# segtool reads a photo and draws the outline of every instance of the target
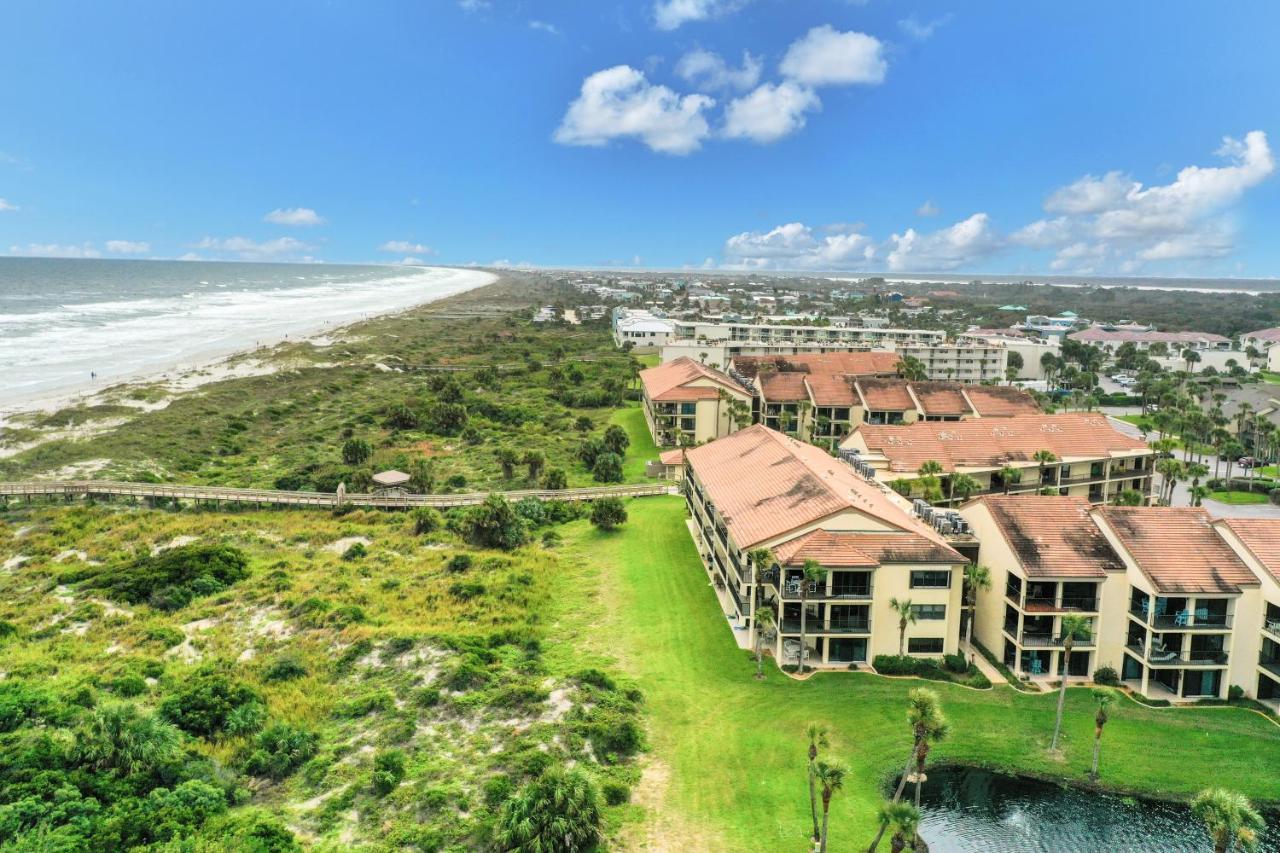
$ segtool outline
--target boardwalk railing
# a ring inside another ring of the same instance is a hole
[[[442,508],[473,505],[483,502],[491,492],[447,494],[336,494],[332,493],[124,482],[104,480],[0,482],[0,497],[106,497],[155,498],[247,504],[334,508],[340,505],[390,509],[428,506]],[[675,494],[678,488],[669,483],[606,486],[558,490],[524,490],[496,492],[509,500],[532,498],[541,500],[582,501],[605,497],[636,497]]]

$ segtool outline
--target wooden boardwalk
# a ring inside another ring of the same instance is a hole
[[[490,492],[478,492],[451,494],[346,494],[341,496],[331,493],[124,482],[104,480],[0,482],[0,498],[68,498],[87,497],[149,499],[174,499],[217,504],[226,503],[257,506],[263,505],[297,507],[335,508],[340,505],[365,508],[404,509],[426,506],[441,508],[475,505],[484,502]],[[496,492],[513,501],[531,497],[540,500],[582,501],[605,497],[637,497],[673,494],[678,490],[672,483],[659,483],[606,486],[559,490],[524,490]]]

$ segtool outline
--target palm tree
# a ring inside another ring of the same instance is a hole
[[[1091,636],[1091,624],[1089,619],[1079,615],[1071,614],[1061,617],[1061,629],[1063,645],[1062,660],[1059,673],[1061,677],[1055,727],[1050,749],[1057,750],[1060,735],[1065,699],[1067,676],[1075,639],[1086,640]]]
[[[900,600],[895,597],[890,599],[890,607],[899,616],[899,630],[900,634],[899,647],[899,659],[905,656],[905,635],[908,625],[916,622],[916,616],[911,599]]]
[[[942,712],[938,696],[934,691],[924,688],[914,688],[908,692],[908,709],[907,718],[912,730],[913,746],[893,798],[895,802],[900,800],[906,784],[908,775],[913,764],[919,766],[921,745],[930,741],[935,742],[944,738],[949,730],[949,724]]]
[[[1265,827],[1263,819],[1248,799],[1240,793],[1220,788],[1204,789],[1192,799],[1191,812],[1202,821],[1213,843],[1215,853],[1226,853],[1235,842],[1244,850],[1256,850],[1257,833]]]
[[[757,665],[756,680],[764,680],[763,663],[763,643],[764,637],[775,624],[775,614],[773,608],[769,606],[757,606],[754,612],[754,624],[756,631],[756,661]]]
[[[974,493],[981,489],[981,485],[973,476],[966,474],[958,473],[951,476],[950,481],[950,490],[952,499],[957,498],[962,502],[966,500]]]
[[[1044,481],[1045,475],[1045,470],[1049,464],[1057,461],[1057,456],[1051,451],[1046,449],[1042,449],[1036,451],[1033,455],[1033,460],[1038,464],[1040,477],[1041,485],[1045,485]]]
[[[1019,482],[1021,478],[1021,469],[1010,465],[1005,465],[999,470],[998,474],[1003,485],[1005,495],[1008,495],[1012,484]],[[1050,352],[1045,355],[1052,355]]]
[[[914,850],[920,819],[920,813],[913,805],[893,801],[882,803],[878,813],[879,832],[867,853],[874,853],[880,840],[886,832],[890,832],[892,852],[899,853],[911,846]]]
[[[827,849],[829,809],[832,795],[842,788],[848,770],[844,765],[833,762],[818,761],[814,770],[816,776],[822,787],[822,818],[819,848],[820,853],[824,853]]]
[[[990,569],[977,563],[971,563],[965,566],[964,575],[965,587],[970,607],[969,619],[966,628],[966,643],[969,649],[969,661],[971,665],[975,661],[973,642],[973,625],[976,619],[976,605],[979,590],[986,591],[990,590],[992,585]]]
[[[815,785],[817,777],[818,757],[820,747],[824,749],[829,746],[826,729],[818,724],[810,723],[807,727],[806,732],[809,740],[807,769],[812,821],[812,836],[815,841],[819,841],[820,835],[817,807],[817,799]]]
[[[1107,688],[1101,688],[1095,687],[1091,692],[1097,704],[1097,709],[1095,717],[1095,740],[1090,777],[1093,781],[1097,781],[1102,736],[1104,727],[1108,720],[1108,708],[1115,700],[1115,695],[1113,691]]]
[[[903,378],[909,381],[924,381],[927,377],[927,370],[923,362],[912,356],[906,356],[900,360],[899,368],[899,372]]]
[[[1184,466],[1182,462],[1173,458],[1167,458],[1159,460],[1155,467],[1158,473],[1162,475],[1163,482],[1160,497],[1162,503],[1171,504],[1174,490],[1177,481],[1183,477]],[[1167,498],[1165,495],[1167,490]]]
[[[803,565],[800,587],[800,645],[798,667],[799,673],[805,673],[805,667],[807,619],[807,606],[808,590],[811,583],[815,585],[825,580],[827,572],[815,560],[807,559]]]

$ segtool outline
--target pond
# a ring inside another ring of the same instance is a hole
[[[1060,787],[1054,784],[967,768],[933,768],[922,790],[923,821],[919,832],[933,853],[1094,853],[1098,851],[1158,851],[1162,853],[1198,853],[1213,850],[1207,835],[1186,807]],[[1280,853],[1280,828],[1276,815],[1266,815],[1269,824],[1258,848],[1261,853]]]

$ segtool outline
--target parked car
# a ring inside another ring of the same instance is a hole
[[[1250,469],[1261,464],[1257,459],[1251,456],[1242,456],[1237,460],[1237,464],[1243,468]]]

